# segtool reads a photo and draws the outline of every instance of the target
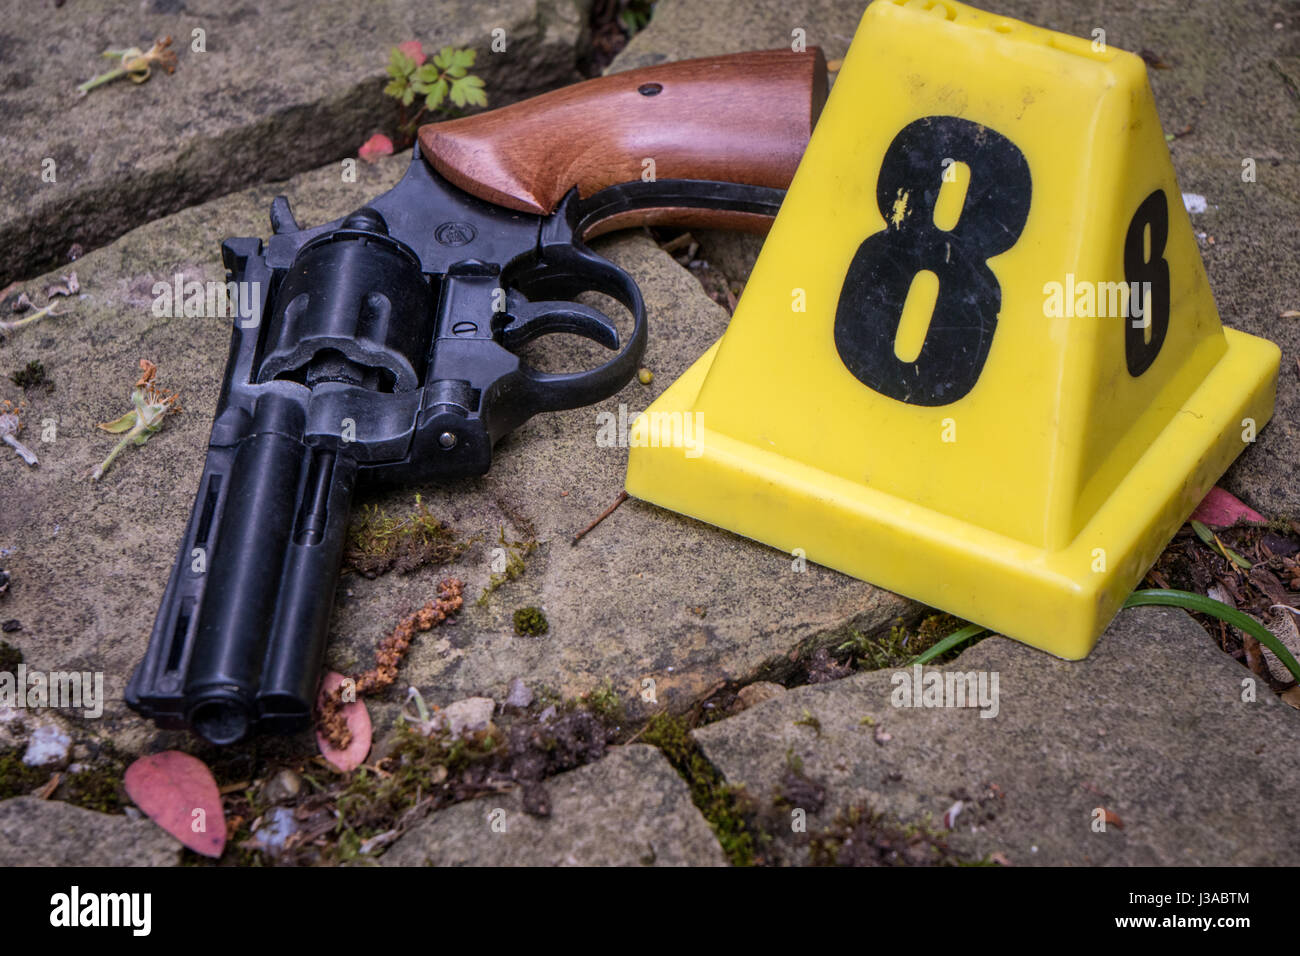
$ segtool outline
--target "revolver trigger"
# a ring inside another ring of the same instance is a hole
[[[506,323],[499,327],[497,334],[502,345],[511,351],[542,334],[563,333],[579,335],[594,341],[614,351],[619,348],[619,334],[613,323],[599,310],[574,302],[559,300],[532,302],[512,289],[507,296]]]

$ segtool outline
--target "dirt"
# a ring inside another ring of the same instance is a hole
[[[1253,616],[1272,629],[1293,612],[1286,608],[1300,606],[1300,525],[1293,521],[1279,521],[1264,525],[1241,524],[1213,532],[1224,547],[1251,565],[1247,570],[1218,549],[1218,544],[1207,545],[1189,525],[1181,529],[1143,580],[1142,587],[1183,590],[1209,595]],[[1255,640],[1214,617],[1193,612],[1193,617],[1212,635],[1220,649],[1248,667],[1280,694],[1297,684],[1277,666],[1271,667]]]
[[[525,809],[536,817],[549,815],[551,802],[545,779],[600,759],[620,732],[598,705],[594,711],[584,699],[558,702],[552,694],[540,693],[531,707],[502,714],[488,728],[456,739],[443,729],[426,736],[403,721],[376,746],[370,763],[351,774],[338,774],[319,757],[291,756],[283,751],[211,768],[225,793],[224,804],[232,842],[240,851],[227,854],[219,864],[187,853],[186,861],[196,865],[274,864],[279,865],[326,865],[358,859],[363,842],[377,837],[384,846],[429,813],[463,801],[517,787],[521,788]],[[272,857],[253,837],[272,804],[263,795],[265,781],[288,769],[309,783],[296,800],[286,801],[299,828],[284,851]]]
[[[901,823],[873,810],[866,804],[860,804],[838,814],[831,826],[809,840],[810,859],[813,865],[856,867],[899,866],[951,866],[977,862],[963,859],[951,850],[942,834],[921,825]]]
[[[592,5],[589,19],[591,34],[589,49],[579,59],[578,68],[585,77],[599,76],[625,46],[632,35],[647,24],[652,13],[653,3],[649,0],[596,0]]]

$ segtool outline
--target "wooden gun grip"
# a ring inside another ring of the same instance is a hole
[[[443,177],[467,192],[500,206],[545,216],[575,185],[584,198],[609,186],[651,178],[709,180],[785,189],[804,151],[827,92],[826,62],[819,47],[802,54],[780,49],[673,62],[597,78],[475,116],[422,126],[418,133],[423,155]],[[699,210],[656,209],[619,217],[618,228],[642,222],[664,223],[683,218],[683,224],[763,229],[771,220],[740,214]],[[595,224],[587,233],[607,231],[614,223]]]

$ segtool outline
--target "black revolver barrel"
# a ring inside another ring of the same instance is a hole
[[[221,745],[238,742],[255,729],[282,733],[309,726],[323,659],[333,595],[340,568],[357,464],[342,448],[304,444],[302,405],[274,392],[260,397],[250,423],[235,445],[210,447],[196,502],[144,657],[127,688],[127,704],[167,728],[189,727],[210,742]]]

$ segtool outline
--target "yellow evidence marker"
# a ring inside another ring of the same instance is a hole
[[[1136,55],[941,0],[878,0],[869,7],[727,332],[633,424],[626,487],[630,494],[923,601],[1064,658],[1083,658],[1175,531],[1272,414],[1280,351],[1274,344],[1221,326],[1141,61]]]

